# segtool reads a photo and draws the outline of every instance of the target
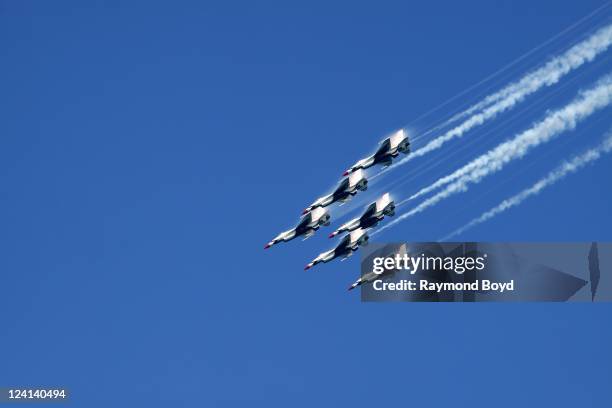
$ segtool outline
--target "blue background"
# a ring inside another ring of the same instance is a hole
[[[0,134],[0,245],[0,386],[57,385],[72,389],[73,406],[281,406],[361,406],[397,403],[415,406],[609,406],[612,363],[610,304],[360,304],[358,293],[345,290],[358,276],[358,257],[303,271],[303,265],[335,242],[326,238],[332,227],[305,242],[296,241],[263,251],[263,244],[296,222],[301,209],[334,185],[345,168],[369,152],[385,134],[408,124],[414,136],[518,76],[610,19],[608,10],[425,117],[420,116],[487,77],[605,3],[597,1],[344,2],[91,2],[1,1],[0,6],[1,109]],[[612,240],[611,157],[607,157],[518,207],[458,237],[465,240]],[[598,142],[610,123],[608,109],[464,195],[452,199],[377,236],[376,240],[435,240],[538,179],[562,159]],[[610,69],[610,52],[566,78],[567,85],[539,92],[509,114],[387,177],[404,176],[420,166],[432,166],[392,194],[401,199],[531,124],[547,110],[563,104]],[[458,146],[478,136],[478,142],[448,158]]]

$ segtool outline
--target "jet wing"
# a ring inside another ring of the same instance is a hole
[[[376,157],[382,157],[386,155],[390,149],[391,145],[390,139],[388,138],[383,141],[378,149],[374,155]]]
[[[369,218],[373,216],[376,211],[376,203],[371,203],[367,208],[365,212],[361,215],[360,220],[364,220]]]
[[[348,178],[344,178],[336,189],[334,190],[333,195],[335,197],[342,196],[347,190],[349,186],[349,180]]]
[[[339,243],[334,250],[336,256],[339,256],[347,250],[350,245],[351,241],[351,239],[350,235],[345,235]]]
[[[311,218],[311,214],[309,213],[302,217],[299,223],[298,224],[295,228],[297,235],[302,234],[308,229],[308,225],[310,222]]]

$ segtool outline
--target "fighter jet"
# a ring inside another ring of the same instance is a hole
[[[328,226],[330,223],[330,216],[324,208],[317,207],[302,217],[300,221],[296,227],[287,231],[281,233],[271,241],[265,245],[265,249],[269,248],[277,243],[289,241],[299,236],[304,236],[304,239],[310,238],[321,225]]]
[[[367,245],[369,239],[366,230],[360,228],[351,232],[343,238],[339,244],[333,249],[322,253],[313,260],[313,261],[306,265],[305,270],[312,268],[316,264],[323,262],[325,263],[337,258],[341,258],[343,260],[349,257],[362,245]]]
[[[375,202],[369,205],[360,217],[349,221],[338,228],[337,230],[330,234],[329,239],[341,233],[355,230],[358,228],[367,229],[375,226],[386,216],[394,216],[395,205],[394,202],[390,197],[389,193],[386,193]]]
[[[385,269],[385,271],[381,274],[377,274],[372,271],[364,274],[348,288],[349,291],[354,289],[359,286],[365,283],[369,283],[374,281],[378,279],[383,279],[387,278],[394,273],[398,271],[394,270],[389,270]],[[402,244],[397,251],[398,255],[402,256],[407,253],[407,248],[406,244]]]
[[[357,193],[358,190],[363,191],[367,190],[367,186],[368,182],[362,170],[359,169],[342,180],[339,185],[331,194],[321,197],[314,202],[303,211],[304,215],[316,208],[329,206],[331,204],[335,202],[345,202]]]
[[[408,154],[410,151],[410,144],[409,139],[405,131],[402,129],[385,139],[381,142],[377,151],[372,155],[361,160],[360,160],[347,170],[345,171],[344,176],[352,173],[360,169],[365,169],[377,164],[381,164],[385,166],[391,166],[393,158],[397,157],[399,153]]]

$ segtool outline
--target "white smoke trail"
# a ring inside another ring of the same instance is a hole
[[[561,55],[550,60],[540,68],[527,74],[519,80],[509,85],[497,92],[486,97],[481,101],[459,115],[464,116],[472,115],[464,122],[431,141],[422,148],[417,150],[397,163],[394,167],[404,164],[439,148],[447,142],[453,139],[462,137],[466,132],[477,126],[481,125],[501,113],[512,108],[531,94],[546,86],[551,86],[555,84],[564,76],[586,63],[590,62],[600,54],[606,51],[612,44],[612,23],[600,29],[588,38],[572,47]]]
[[[450,183],[484,166],[488,166],[492,160],[498,160],[505,156],[510,160],[518,155],[522,157],[531,149],[548,141],[564,130],[575,127],[575,122],[608,104],[611,90],[612,77],[608,75],[601,80],[595,87],[580,94],[578,98],[560,110],[551,113],[543,120],[535,124],[528,130],[511,140],[505,142],[452,173],[439,179],[435,182],[412,195],[408,200],[414,199]]]
[[[527,130],[522,132],[514,138],[499,145],[495,148],[475,159],[450,175],[442,179],[455,180],[441,191],[427,199],[417,206],[376,231],[372,235],[380,232],[407,218],[419,213],[448,197],[460,192],[467,191],[469,185],[478,183],[483,178],[504,168],[506,164],[525,155],[533,148],[550,140],[564,131],[572,129],[582,120],[611,103],[612,99],[612,75],[607,75],[592,88],[580,94],[576,99],[561,109],[553,112]],[[411,199],[406,199],[397,205],[402,204]]]
[[[561,56],[554,58],[549,61],[542,67],[528,74],[523,78],[488,96],[464,111],[450,118],[449,121],[454,121],[467,116],[515,93],[526,87],[531,87],[535,84],[542,84],[538,86],[550,86],[557,82],[564,75],[586,62],[590,62],[600,53],[606,50],[610,45],[610,31],[611,27],[610,25],[599,30],[586,40],[572,47]]]
[[[485,82],[503,72],[540,49],[574,29],[608,8],[612,4],[611,2],[607,2],[599,8],[590,13],[550,39],[531,50],[503,68],[451,99],[456,99],[475,87]],[[499,99],[503,90],[500,91],[488,96],[483,100],[473,105],[467,109],[451,116],[451,117],[441,124],[430,130],[426,134],[453,123],[494,102]]]
[[[449,234],[445,237],[441,239],[443,241],[460,234],[469,229],[488,220],[509,209],[519,205],[525,200],[530,197],[538,194],[547,187],[551,186],[568,175],[574,173],[588,164],[597,160],[603,155],[612,152],[612,132],[609,133],[605,140],[597,147],[589,150],[569,161],[564,162],[550,173],[530,187],[511,197],[501,202],[500,204],[485,212],[465,225]]]

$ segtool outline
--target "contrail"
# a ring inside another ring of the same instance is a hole
[[[573,102],[561,109],[551,113],[541,121],[537,123],[531,128],[513,139],[505,142],[452,173],[439,179],[435,182],[412,195],[408,200],[414,199],[450,183],[474,171],[480,167],[487,166],[493,160],[501,160],[505,157],[509,160],[515,157],[522,157],[531,149],[548,141],[559,133],[575,126],[575,122],[589,115],[596,110],[606,106],[609,102],[612,76],[607,75],[593,88],[581,93]]]
[[[443,106],[460,97],[480,85],[510,68],[550,43],[564,35],[590,19],[610,6],[612,2],[608,2],[603,5],[589,14],[546,41],[522,55],[514,61],[499,70],[491,75],[452,98],[437,108],[433,109],[427,113],[425,115],[437,110]],[[499,91],[480,102],[463,111],[459,112],[451,117],[441,124],[431,129],[424,133],[425,135],[459,120],[484,107],[496,100],[496,96],[502,91]]]
[[[605,139],[600,145],[585,152],[569,161],[565,161],[559,166],[543,178],[538,181],[532,186],[509,198],[504,200],[500,204],[485,212],[462,227],[449,234],[440,240],[444,241],[488,220],[505,211],[511,208],[519,205],[525,200],[530,197],[538,194],[547,187],[554,184],[568,175],[574,173],[588,164],[597,160],[603,155],[612,152],[612,131],[609,131]]]
[[[495,118],[499,114],[510,109],[530,95],[543,87],[555,85],[563,76],[596,58],[600,54],[606,51],[612,44],[612,23],[597,31],[587,39],[575,45],[561,55],[553,58],[540,68],[527,74],[519,80],[488,96],[462,113],[461,117],[472,115],[462,123],[443,134],[398,162],[394,167],[404,164],[416,158],[438,149],[447,142],[455,138],[461,137],[469,130],[484,123],[488,120]]]
[[[608,106],[612,100],[612,77],[610,73],[597,83],[595,87],[580,93],[578,97],[563,108],[551,113],[542,120],[510,140],[500,144],[495,148],[475,159],[450,175],[443,178],[453,181],[441,191],[427,199],[417,206],[376,231],[372,235],[376,234],[392,226],[405,219],[421,212],[448,197],[457,193],[467,191],[469,185],[479,183],[481,179],[502,169],[513,160],[522,157],[535,147],[550,140],[562,132],[573,129],[581,121],[596,111]],[[397,205],[403,204],[411,199],[407,199]]]
[[[537,84],[537,90],[542,86],[549,86],[555,84],[564,75],[577,68],[586,62],[590,62],[600,53],[606,51],[610,44],[611,24],[599,30],[586,40],[572,47],[562,55],[552,59],[540,68],[528,74],[518,81],[509,85],[502,89],[486,97],[481,101],[462,112],[450,118],[449,122],[471,115],[471,114],[524,89],[532,87]]]

